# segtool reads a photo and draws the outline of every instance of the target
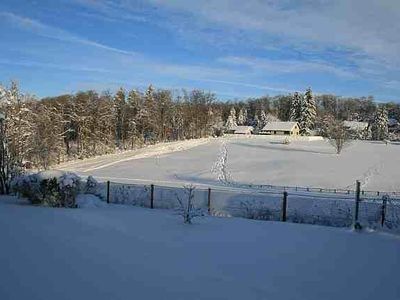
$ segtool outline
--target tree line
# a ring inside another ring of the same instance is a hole
[[[147,144],[165,141],[171,141],[221,135],[231,122],[242,125],[254,125],[260,128],[269,121],[280,120],[284,121],[293,120],[299,121],[305,135],[329,116],[334,116],[335,120],[350,120],[370,121],[379,109],[373,98],[348,98],[344,99],[331,95],[323,95],[313,96],[310,88],[304,94],[284,95],[271,97],[267,96],[242,100],[221,101],[212,93],[199,90],[185,91],[176,91],[164,89],[155,89],[151,84],[145,91],[119,89],[116,93],[105,92],[99,93],[93,90],[40,99],[21,92],[17,84],[13,82],[8,86],[0,86],[0,119],[1,125],[0,146],[0,192],[7,192],[11,178],[25,168],[32,167],[47,169],[52,165],[72,159],[83,158],[137,148]],[[388,103],[384,107],[389,116],[400,119],[400,104]],[[296,101],[304,104],[295,106]]]

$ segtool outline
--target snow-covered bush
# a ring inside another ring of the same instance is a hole
[[[12,188],[13,192],[17,193],[26,198],[33,204],[39,204],[52,207],[75,207],[75,198],[80,189],[81,182],[80,177],[73,173],[54,171],[45,171],[34,174],[22,175],[16,178],[15,179],[12,184]]]
[[[193,218],[203,216],[204,214],[202,209],[200,208],[196,208],[194,204],[194,195],[195,187],[192,185],[186,185],[188,186],[184,186],[184,199],[182,199],[177,195],[176,195],[178,203],[177,213],[183,217],[184,221],[184,223],[189,224],[191,224]]]
[[[80,190],[81,182],[81,180],[79,176],[73,173],[65,173],[58,178],[59,192],[61,198],[61,202],[59,206],[68,207],[74,207],[75,205],[75,200],[76,196]]]
[[[92,176],[88,176],[87,180],[86,181],[85,188],[85,192],[89,194],[95,194],[98,186],[98,181]]]
[[[272,212],[270,208],[265,207],[265,205],[261,202],[263,201],[251,201],[247,200],[249,201],[241,201],[240,205],[244,212],[245,213],[244,217],[249,219],[262,220],[273,220],[274,218],[273,212]]]
[[[23,197],[29,199],[33,204],[37,204],[40,203],[41,199],[41,195],[39,178],[37,176],[29,175],[24,174],[14,178],[11,183],[11,191],[18,194]]]
[[[107,207],[107,203],[103,201],[98,197],[92,194],[78,194],[76,198],[76,206],[80,208],[100,208]]]

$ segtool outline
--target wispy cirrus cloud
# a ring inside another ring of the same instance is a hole
[[[48,63],[32,61],[16,61],[10,60],[0,59],[0,65],[11,65],[30,68],[38,68],[63,70],[68,71],[83,72],[106,73],[113,73],[111,72],[113,71],[102,68],[95,68],[76,65],[70,65],[60,64]]]
[[[331,73],[340,77],[351,78],[358,77],[353,71],[349,70],[324,62],[320,60],[309,61],[293,60],[275,60],[262,58],[252,57],[246,57],[228,56],[219,58],[218,61],[231,65],[244,66],[256,71],[267,72],[272,72],[276,74],[285,73],[301,73],[308,72]]]
[[[53,26],[46,25],[39,21],[29,18],[20,16],[13,13],[7,12],[0,12],[0,16],[5,21],[17,27],[31,32],[38,35],[49,38],[61,41],[81,44],[98,48],[104,50],[126,55],[136,55],[137,53],[131,51],[120,49],[105,45],[89,39],[84,38]]]
[[[38,11],[33,12],[6,6],[3,13],[0,3],[0,25],[4,24],[13,30],[17,28],[48,39],[33,39],[18,49],[21,54],[17,55],[11,53],[11,49],[0,51],[3,58],[19,57],[15,64],[27,68],[46,68],[62,71],[81,70],[96,81],[129,82],[152,82],[164,86],[194,86],[217,91],[222,95],[241,95],[289,93],[309,85],[319,91],[337,92],[342,95],[387,95],[391,93],[400,97],[397,87],[397,80],[400,76],[400,40],[397,36],[400,31],[400,2],[396,0],[338,0],[334,1],[318,0],[299,1],[293,0],[228,0],[187,1],[183,0],[60,0],[63,6],[55,17],[47,13],[57,6],[43,8],[39,5],[30,8]],[[78,80],[91,81],[82,74]],[[62,49],[66,42],[72,44],[66,49]],[[66,18],[59,23],[57,18]],[[36,54],[27,54],[32,49]]]

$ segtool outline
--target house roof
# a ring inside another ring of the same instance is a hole
[[[236,126],[231,129],[234,130],[235,133],[248,133],[249,131],[253,131],[254,129],[254,127],[252,126]]]
[[[264,126],[262,130],[265,131],[292,131],[297,124],[297,122],[269,122]]]
[[[397,126],[399,123],[396,119],[392,118],[389,118],[388,121],[388,126]]]
[[[343,124],[344,126],[350,128],[348,129],[357,130],[365,130],[368,126],[368,122],[350,121],[344,121]]]

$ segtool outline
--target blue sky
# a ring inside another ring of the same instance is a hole
[[[400,0],[267,0],[205,0],[201,1],[171,0],[167,1],[157,0],[130,1],[126,0],[55,0],[44,1],[1,0],[0,8],[0,82],[7,84],[11,78],[18,80],[24,90],[40,97],[91,89],[113,91],[119,87],[144,89],[150,83],[160,88],[187,89],[198,88],[214,92],[223,99],[282,94],[305,90],[310,85],[316,93],[332,93],[343,96],[372,96],[381,101],[389,100],[400,101]]]

